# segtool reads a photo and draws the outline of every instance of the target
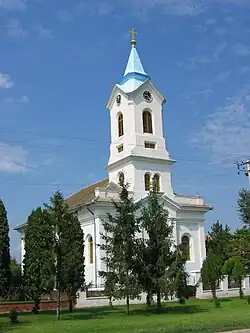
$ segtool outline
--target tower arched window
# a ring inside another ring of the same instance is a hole
[[[89,257],[89,264],[93,264],[94,260],[94,249],[93,238],[90,236],[88,240]]]
[[[118,177],[118,182],[121,187],[124,183],[125,179],[125,177],[123,172],[119,172]]]
[[[121,113],[119,113],[118,118],[118,136],[120,137],[124,135],[124,131],[123,118],[123,114]]]
[[[186,235],[184,235],[181,240],[181,242],[182,248],[186,256],[186,260],[189,261],[191,257],[190,252],[190,237]]]
[[[160,176],[159,174],[155,174],[153,178],[153,183],[154,189],[156,192],[160,192]]]
[[[146,173],[144,176],[145,190],[146,191],[150,191],[150,184],[151,186],[150,182],[150,178],[151,178],[149,173]]]
[[[151,134],[153,133],[152,120],[152,115],[150,111],[145,110],[143,113],[143,132],[146,133],[151,133]]]

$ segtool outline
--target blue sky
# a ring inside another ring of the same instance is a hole
[[[104,178],[109,151],[109,113],[105,107],[114,84],[119,81],[125,68],[130,49],[129,40],[129,30],[134,26],[139,33],[137,48],[145,69],[158,89],[168,100],[164,110],[164,130],[168,150],[177,162],[173,169],[173,183],[175,191],[182,194],[203,194],[207,203],[215,206],[215,210],[207,215],[206,230],[216,218],[234,228],[240,226],[237,213],[236,202],[239,189],[248,186],[247,178],[243,174],[238,176],[235,162],[250,158],[249,140],[250,130],[250,23],[249,18],[250,0],[143,0],[72,1],[34,0],[0,0],[0,195],[7,208],[11,228],[24,222],[32,209],[47,201],[53,191],[60,188],[66,196],[86,185]],[[11,230],[12,254],[19,257],[19,235]]]

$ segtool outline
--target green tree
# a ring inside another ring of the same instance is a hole
[[[55,266],[55,275],[57,294],[57,298],[56,317],[58,321],[60,318],[60,309],[61,293],[66,291],[69,295],[69,307],[72,312],[72,299],[78,290],[83,288],[84,284],[84,242],[83,233],[77,217],[69,208],[61,192],[57,190],[50,199],[49,205],[45,205],[48,212],[52,227],[54,248]]]
[[[21,267],[20,263],[18,263],[16,259],[12,258],[10,262],[11,273],[10,286],[9,295],[10,299],[14,298],[16,300],[24,300],[24,282],[22,276]]]
[[[61,249],[62,257],[61,274],[60,278],[61,282],[61,290],[68,293],[69,301],[69,311],[72,312],[73,308],[73,302],[76,298],[76,295],[79,290],[82,291],[84,290],[85,282],[84,247],[84,235],[77,215],[73,213],[68,212],[69,216],[68,217],[63,224],[61,230]]]
[[[250,271],[250,229],[249,229],[245,227],[236,230],[231,241],[231,257],[236,257],[240,256],[245,268],[249,275]]]
[[[139,292],[136,277],[134,273],[135,261],[135,257],[137,252],[136,245],[136,233],[138,230],[138,222],[135,216],[135,214],[139,207],[129,195],[128,189],[128,185],[122,180],[120,184],[121,188],[119,196],[119,200],[113,200],[113,204],[117,214],[107,214],[107,218],[103,222],[103,226],[105,231],[102,235],[102,243],[100,246],[101,250],[105,252],[105,257],[102,259],[106,266],[106,270],[101,272],[100,273],[104,279],[106,288],[108,293],[120,298],[126,297],[127,313],[129,316],[130,299],[138,296]],[[110,285],[112,284],[111,278],[114,278],[114,288],[110,289]]]
[[[223,226],[218,220],[217,222],[213,224],[209,233],[209,240],[207,243],[207,251],[211,251],[216,252],[221,259],[222,263],[224,264],[224,263],[230,256],[231,249],[230,246],[230,242],[232,238],[232,234],[231,234],[229,226],[227,224],[224,228]]]
[[[224,271],[228,276],[228,278],[232,277],[234,280],[236,284],[239,289],[239,294],[240,298],[243,298],[244,297],[243,288],[242,283],[243,285],[243,281],[247,274],[246,268],[245,268],[243,259],[239,256],[235,256],[231,258],[230,258],[225,262],[224,267]]]
[[[10,265],[10,248],[9,229],[6,209],[2,200],[0,200],[0,298],[5,298],[7,295],[9,290],[11,274]]]
[[[23,264],[24,264],[24,276],[25,292],[28,297],[34,301],[34,312],[38,312],[41,298],[43,294],[51,293],[54,287],[55,259],[53,250],[54,242],[53,231],[47,211],[40,208],[33,210],[28,219],[25,229],[25,252]]]
[[[178,299],[180,304],[185,304],[185,300],[189,298],[190,294],[190,290],[188,284],[189,275],[186,269],[186,252],[185,254],[186,249],[181,246],[177,246],[174,254],[174,258],[175,258],[166,275],[166,281],[169,281],[169,290],[171,295],[175,295],[177,299]]]
[[[218,283],[224,278],[222,263],[221,259],[216,252],[215,252],[211,250],[207,252],[207,256],[203,263],[201,270],[201,279],[203,284],[211,289],[213,298],[216,303],[217,298],[216,291]]]
[[[250,191],[249,191],[245,189],[241,189],[239,193],[238,204],[238,209],[241,221],[246,226],[244,227],[250,228]]]
[[[141,222],[141,228],[146,232],[147,236],[145,240],[146,250],[144,257],[145,260],[143,264],[144,268],[143,275],[144,273],[144,279],[141,275],[141,280],[144,280],[143,286],[147,288],[146,292],[150,295],[156,293],[157,297],[157,305],[159,309],[161,306],[161,300],[162,288],[164,284],[164,279],[166,271],[170,266],[174,259],[173,253],[171,249],[172,245],[172,238],[173,226],[169,218],[168,210],[166,209],[157,192],[156,186],[153,185],[148,197],[147,206],[142,209]]]
[[[139,237],[136,241],[137,245],[137,252],[135,270],[137,277],[138,282],[141,287],[143,291],[147,293],[147,299],[146,297],[148,308],[149,306],[150,308],[153,297],[153,293],[155,292],[155,286],[152,280],[152,263],[150,250],[147,245],[145,239],[140,239]]]

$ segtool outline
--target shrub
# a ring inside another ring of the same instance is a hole
[[[247,301],[250,306],[250,295],[247,296]]]
[[[17,309],[12,309],[11,311],[10,309],[9,317],[11,322],[14,323],[18,323],[18,314],[16,310]]]

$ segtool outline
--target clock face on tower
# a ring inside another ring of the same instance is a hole
[[[143,97],[146,102],[151,102],[152,100],[152,96],[150,92],[149,91],[145,91],[143,94]]]
[[[117,95],[116,100],[117,104],[120,104],[121,102],[121,95],[119,95],[121,94]]]

